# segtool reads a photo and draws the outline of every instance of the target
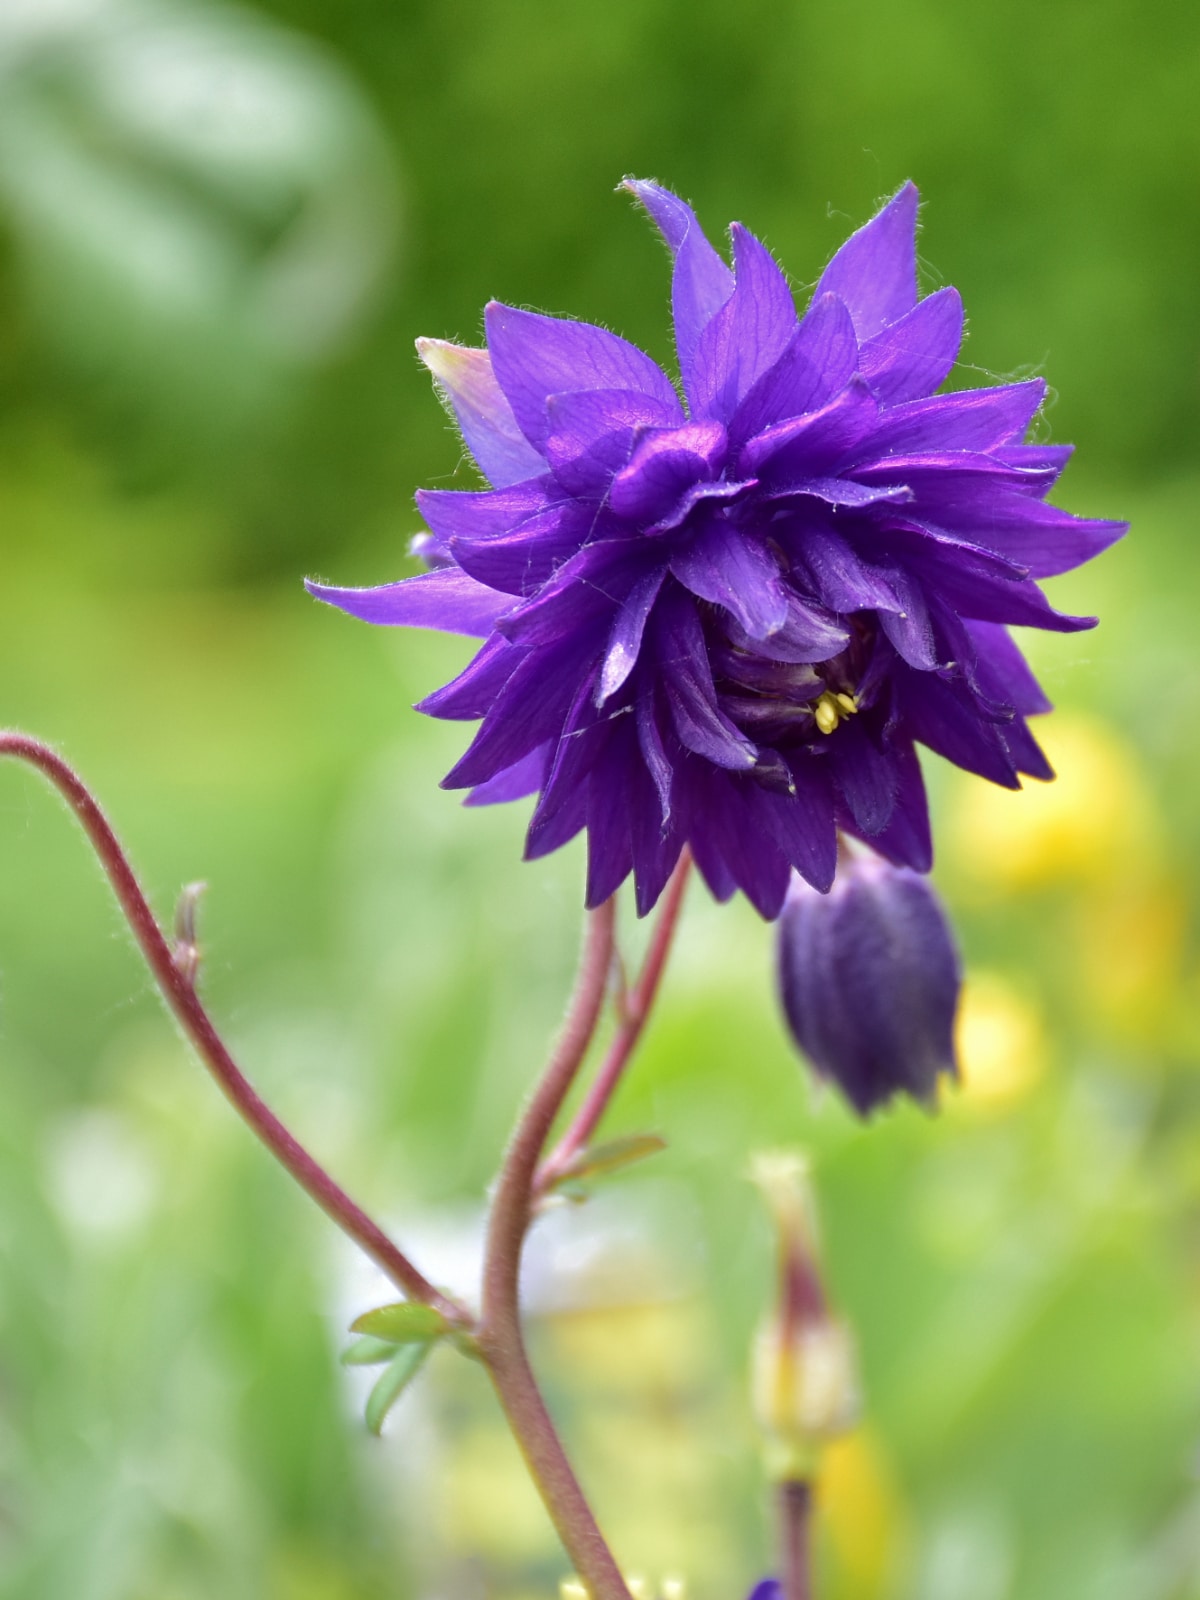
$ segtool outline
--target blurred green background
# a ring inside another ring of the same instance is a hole
[[[694,1600],[736,1600],[772,1560],[744,1371],[770,1278],[770,1240],[744,1172],[753,1149],[799,1143],[815,1154],[833,1285],[860,1338],[867,1420],[831,1459],[821,1493],[821,1600],[1179,1600],[1200,1595],[1200,978],[1191,905],[1200,857],[1200,668],[1194,644],[1199,499],[1200,9],[1109,0],[983,5],[610,0],[607,6],[288,0],[237,9],[190,0],[0,0],[0,718],[57,741],[108,804],[164,916],[183,882],[204,878],[205,993],[258,1086],[362,1200],[390,1219],[435,1279],[469,1284],[484,1188],[568,985],[579,921],[581,852],[521,865],[522,806],[466,814],[435,786],[463,737],[406,709],[466,658],[464,642],[367,630],[306,600],[303,574],[361,585],[405,574],[416,485],[473,482],[411,349],[418,334],[476,340],[488,296],[604,322],[669,360],[666,256],[614,185],[625,172],[657,177],[691,198],[712,233],[743,219],[805,285],[878,200],[911,175],[924,192],[924,285],[957,284],[971,322],[958,384],[1044,371],[1055,389],[1043,429],[1080,447],[1059,502],[1135,523],[1128,543],[1055,588],[1060,604],[1104,613],[1098,634],[1029,642],[1059,713],[1045,732],[1061,781],[1011,797],[931,765],[944,889],[966,944],[965,1084],[936,1119],[903,1108],[864,1129],[810,1088],[781,1031],[770,986],[770,933],[743,904],[717,909],[696,892],[657,1022],[611,1125],[664,1133],[670,1150],[542,1230],[529,1289],[538,1359],[604,1523],[630,1571],[686,1577]],[[361,1425],[362,1386],[336,1364],[350,1318],[387,1293],[252,1143],[172,1033],[73,825],[32,774],[0,770],[0,1593],[15,1600],[349,1600],[554,1595],[563,1565],[477,1369],[441,1354],[376,1442]]]

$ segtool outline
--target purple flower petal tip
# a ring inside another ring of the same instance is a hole
[[[896,868],[877,857],[856,855],[842,862],[829,895],[821,896],[797,878],[778,923],[778,971],[783,1010],[795,1042],[820,1076],[835,1083],[858,1114],[866,1115],[900,1093],[927,1104],[933,1103],[941,1075],[957,1077],[954,1026],[961,979],[959,958],[944,911],[928,879],[906,868]]]
[[[1091,623],[1054,612],[1037,581],[1075,568],[1116,540],[1124,524],[1077,518],[1046,501],[1070,451],[1025,440],[1045,393],[1041,380],[938,394],[962,339],[962,302],[951,287],[920,298],[916,268],[917,188],[906,183],[834,253],[803,316],[772,253],[740,223],[729,228],[730,259],[711,243],[690,204],[653,180],[626,178],[622,186],[644,209],[668,248],[680,391],[652,358],[606,328],[493,302],[485,309],[486,348],[422,339],[417,348],[489,488],[420,491],[416,503],[430,530],[412,546],[432,570],[373,590],[309,584],[315,597],[372,623],[436,628],[478,638],[482,648],[460,676],[420,703],[429,715],[479,723],[470,746],[445,781],[482,805],[537,795],[526,848],[533,858],[587,833],[589,904],[605,898],[632,873],[640,913],[653,906],[685,844],[719,899],[741,890],[766,918],[778,916],[795,876],[823,892],[833,880],[839,832],[865,842],[896,873],[887,905],[907,906],[929,953],[934,937],[911,874],[928,871],[933,846],[916,744],[1007,788],[1051,772],[1025,720],[1049,708],[1007,630],[1016,625],[1068,632]],[[949,1059],[940,1045],[919,1067],[876,1042],[883,1066],[843,1071],[850,1099],[866,1108],[897,1088],[926,1093]],[[794,928],[846,900],[845,871],[826,901],[792,890],[784,920]],[[861,927],[867,924],[865,890],[849,897]]]

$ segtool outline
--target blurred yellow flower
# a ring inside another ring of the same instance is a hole
[[[840,1583],[838,1590],[848,1600],[870,1600],[894,1592],[897,1570],[904,1562],[907,1532],[905,1510],[880,1445],[871,1432],[861,1428],[831,1444],[824,1457],[817,1493],[820,1519],[834,1549]]]
[[[957,1024],[957,1044],[962,1077],[962,1092],[948,1103],[961,1105],[965,1111],[988,1113],[1002,1110],[1023,1098],[1042,1079],[1049,1049],[1042,1018],[1035,1004],[1001,975],[985,971],[972,971],[964,985]]]
[[[1051,783],[1029,782],[1021,792],[1012,792],[967,777],[955,783],[949,831],[953,859],[967,878],[986,888],[1019,891],[1070,879],[1098,879],[1118,871],[1153,868],[1161,853],[1161,821],[1135,756],[1108,725],[1080,715],[1059,713],[1036,731],[1058,775]]]

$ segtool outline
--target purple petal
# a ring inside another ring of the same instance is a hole
[[[830,529],[804,526],[794,544],[791,539],[787,540],[789,552],[794,554],[797,566],[807,572],[812,590],[831,611],[842,614],[867,609],[901,611],[905,609],[904,599],[898,594],[887,573],[874,564],[863,560],[844,539]],[[780,532],[786,535],[788,525],[780,523]]]
[[[632,390],[646,394],[668,408],[679,403],[669,380],[653,360],[627,341],[595,325],[523,311],[492,301],[485,310],[488,345],[496,377],[525,436],[537,450],[543,446],[551,429],[546,404],[549,396],[576,390]]]
[[[497,619],[513,607],[513,598],[481,584],[458,569],[448,566],[391,584],[370,588],[337,588],[306,580],[305,587],[312,596],[369,623],[414,626],[483,638],[494,629]]]
[[[765,247],[736,222],[731,229],[736,277],[734,292],[700,335],[691,369],[684,369],[685,388],[693,415],[728,422],[755,382],[781,358],[797,332],[798,318],[788,281]]]
[[[897,782],[897,796],[891,820],[877,833],[869,836],[864,834],[847,808],[839,814],[839,824],[845,832],[865,839],[876,852],[895,865],[909,867],[918,872],[928,872],[932,866],[933,856],[928,807],[920,764],[912,742],[888,742],[887,751]]]
[[[511,767],[473,789],[462,803],[466,806],[473,807],[504,803],[525,798],[539,790],[544,782],[552,748],[548,742],[534,750]]]
[[[662,826],[666,827],[671,818],[675,773],[659,723],[657,708],[657,696],[652,684],[638,696],[635,706],[636,729],[642,758],[657,795]]]
[[[618,611],[612,629],[596,691],[597,705],[602,704],[621,688],[636,664],[646,623],[665,577],[665,569],[657,568],[636,583]]]
[[[561,501],[523,520],[507,532],[480,537],[457,535],[448,540],[451,553],[462,569],[480,582],[517,598],[536,594],[597,532],[597,508],[578,501]]]
[[[881,402],[889,406],[932,394],[952,369],[962,340],[963,310],[958,291],[948,286],[926,297],[904,316],[889,325],[862,346],[859,370]]]
[[[822,408],[831,402],[853,377],[858,363],[858,346],[849,312],[842,300],[827,294],[814,301],[780,359],[752,385],[730,422],[730,434],[735,447],[774,423]]]
[[[1044,752],[1033,736],[1023,718],[1018,717],[999,730],[1012,762],[1018,772],[1042,781],[1053,781],[1055,772]]]
[[[630,803],[642,768],[634,736],[624,727],[621,733],[610,741],[603,770],[594,766],[589,778],[587,807],[588,859],[585,905],[590,911],[602,904],[612,896],[633,868]]]
[[[445,720],[477,720],[485,716],[527,652],[513,645],[499,635],[493,635],[464,670],[455,678],[417,703],[416,709],[424,714]]]
[[[1023,466],[1035,470],[1048,470],[1060,475],[1074,453],[1074,445],[1007,445],[990,453],[997,459],[1011,466]]]
[[[537,859],[563,845],[586,824],[589,775],[604,761],[614,732],[614,719],[598,716],[589,683],[581,686],[570,707],[551,760],[539,802],[533,813],[526,841],[526,859]]]
[[[416,341],[419,357],[432,374],[439,393],[454,415],[467,446],[485,477],[498,488],[530,478],[544,471],[544,464],[520,431],[512,409],[496,381],[488,351],[461,346],[441,340],[423,338]]]
[[[613,480],[608,504],[613,511],[628,520],[642,522],[651,520],[674,507],[683,491],[698,480],[712,480],[726,452],[726,432],[718,422],[700,422],[669,429],[655,429],[640,438],[628,463]]]
[[[438,539],[448,544],[455,535],[483,537],[505,533],[529,516],[560,500],[561,495],[550,476],[545,475],[503,488],[480,492],[470,491],[418,490],[416,496],[417,507]]]
[[[545,649],[529,651],[504,685],[463,757],[442,780],[442,788],[476,787],[517,763],[538,746],[559,736],[574,697],[590,689],[598,659],[590,638],[573,635]]]
[[[1022,436],[1045,396],[1046,384],[1041,378],[1015,384],[965,391],[908,402],[883,412],[876,427],[860,447],[856,459],[859,464],[877,461],[886,462],[887,457],[961,450],[986,452]]]
[[[835,735],[829,739],[827,757],[838,790],[850,812],[858,829],[866,836],[876,835],[889,823],[895,810],[899,783],[894,763],[862,724],[861,717],[854,717],[838,728]]]
[[[733,293],[735,277],[704,234],[690,206],[671,193],[650,181],[626,179],[623,185],[644,205],[675,257],[672,292],[676,342],[681,371],[690,371],[695,348],[703,330]]]
[[[693,595],[724,607],[751,638],[765,639],[785,625],[788,615],[788,596],[780,575],[778,563],[761,541],[717,516],[694,534],[685,547],[671,556],[671,572]]]
[[[828,660],[849,645],[850,635],[834,613],[812,602],[802,601],[788,590],[787,594],[788,614],[784,624],[765,641],[753,638],[734,622],[727,630],[731,642],[737,650],[761,655],[773,661],[794,664],[807,664]]]
[[[953,607],[964,618],[1063,632],[1083,631],[1096,626],[1097,618],[1060,613],[1053,609],[1033,580],[1018,581],[994,577],[984,572],[944,563],[938,566],[937,586],[941,599]]]
[[[505,616],[503,633],[515,642],[530,646],[541,646],[600,629],[602,638],[620,604],[645,571],[645,559],[628,540],[605,540],[588,544],[556,570],[555,574],[531,599]]]
[[[977,650],[977,672],[985,691],[992,699],[1009,705],[1021,715],[1041,714],[1053,710],[1052,705],[1034,676],[1022,653],[1003,625],[983,621],[967,621],[964,625]]]
[[[837,858],[837,841],[832,790],[825,762],[802,753],[792,760],[793,792],[789,795],[765,794],[761,808],[770,825],[773,836],[791,866],[819,891],[824,892],[833,883]]]
[[[1007,788],[1020,788],[1019,778],[996,725],[981,720],[962,683],[950,683],[932,673],[918,673],[907,667],[897,668],[897,689],[906,732],[951,762]]]
[[[747,770],[755,764],[755,747],[720,710],[710,668],[706,644],[693,602],[675,589],[656,610],[656,640],[663,686],[678,737],[686,748],[718,766],[736,770]]]
[[[856,378],[824,409],[774,425],[750,440],[742,449],[736,463],[741,474],[761,474],[771,486],[832,473],[860,449],[864,439],[872,438],[880,410],[876,399],[862,379]]]
[[[999,460],[995,454],[964,450],[949,450],[919,454],[890,455],[875,463],[853,467],[856,482],[906,484],[912,493],[930,507],[941,503],[957,504],[1006,489],[1028,496],[1042,496],[1052,486],[1058,474],[1052,469],[1010,464]]]
[[[655,905],[678,861],[683,844],[682,835],[678,827],[660,823],[654,785],[644,767],[640,774],[635,774],[631,796],[631,840],[634,864],[638,916],[645,916]]]
[[[915,236],[919,195],[910,181],[866,224],[853,234],[832,258],[817,287],[816,294],[835,293],[848,305],[860,343],[870,340],[883,328],[910,313],[917,300]]]
[[[1080,566],[1119,540],[1129,528],[1127,523],[1080,518],[1058,508],[1012,492],[1000,491],[987,496],[969,495],[950,505],[944,502],[937,507],[938,520],[1026,568],[1036,579],[1055,576]]]
[[[914,498],[913,490],[902,482],[875,485],[859,483],[845,478],[815,477],[789,482],[786,487],[771,490],[766,497],[772,501],[806,497],[816,498],[832,506],[860,508],[877,503],[906,503]],[[902,476],[898,470],[895,477]]]
[[[614,473],[627,466],[636,430],[647,427],[671,427],[681,419],[678,404],[669,408],[651,397],[630,390],[591,390],[549,396],[548,405],[550,431],[544,448],[547,459],[559,483],[572,494],[599,497],[606,492]]]

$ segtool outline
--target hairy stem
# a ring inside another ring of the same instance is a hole
[[[576,984],[567,1017],[549,1061],[516,1127],[496,1184],[486,1239],[479,1348],[529,1469],[567,1553],[594,1600],[629,1600],[629,1593],[571,1467],[537,1385],[525,1347],[519,1304],[519,1279],[522,1250],[532,1213],[535,1173],[544,1145],[585,1057],[601,1013],[614,960],[615,902],[611,899],[590,915]]]
[[[813,1499],[811,1483],[800,1480],[788,1480],[777,1485],[780,1533],[781,1582],[784,1600],[811,1600],[811,1518]]]
[[[0,730],[0,755],[18,759],[38,769],[62,794],[80,822],[99,859],[139,947],[162,994],[188,1039],[237,1111],[286,1170],[339,1227],[366,1252],[405,1295],[435,1307],[458,1326],[469,1326],[472,1319],[466,1309],[434,1287],[378,1226],[342,1190],[256,1094],[225,1046],[194,989],[195,953],[189,942],[176,951],[163,935],[124,852],[104,814],[79,776],[44,742],[17,732]]]
[[[551,1155],[542,1164],[535,1178],[535,1193],[541,1193],[560,1176],[573,1157],[589,1143],[616,1090],[648,1020],[675,935],[691,866],[691,854],[686,845],[666,889],[663,903],[641,971],[625,997],[617,1030],[597,1075],[577,1113]]]

